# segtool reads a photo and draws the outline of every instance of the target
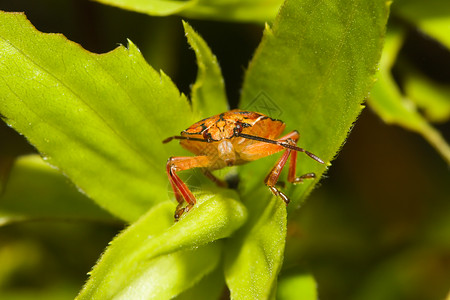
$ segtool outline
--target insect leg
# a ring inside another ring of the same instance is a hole
[[[204,142],[208,142],[208,140],[197,138],[195,138],[187,136],[171,136],[162,141],[163,144],[165,144],[175,139],[180,140],[186,140],[195,141]]]
[[[206,167],[210,165],[210,159],[206,156],[197,156],[193,157],[173,157],[169,158],[166,167],[166,171],[173,190],[176,198],[179,204],[178,205],[175,212],[175,220],[177,220],[183,213],[188,211],[195,205],[196,201],[195,197],[183,181],[179,177],[176,172],[193,168],[200,167]],[[188,203],[186,207],[183,207],[184,200]]]
[[[297,157],[297,153],[296,151],[292,151],[290,159],[288,175],[288,181],[291,183],[295,184],[303,182],[303,179],[307,179],[314,178],[316,177],[314,173],[309,173],[296,177],[296,167]]]
[[[297,152],[298,151],[292,151],[290,157],[289,169],[288,174],[288,181],[291,183],[295,184],[303,182],[303,178],[304,179],[316,178],[314,173],[308,173],[298,177],[296,177]],[[280,141],[291,139],[293,142],[289,143],[296,147],[299,137],[299,133],[295,130],[279,139],[277,140]]]
[[[222,187],[226,187],[229,185],[225,181],[218,178],[207,169],[203,168],[202,171],[207,178],[214,182],[217,186]]]
[[[282,199],[286,204],[287,205],[290,201],[288,197],[275,186],[278,180],[282,170],[286,163],[292,150],[288,149],[282,154],[282,155],[277,162],[265,179],[264,182],[269,188],[272,193],[276,196],[280,196]]]
[[[295,184],[300,183],[305,179],[315,178],[315,173],[308,173],[296,178],[295,172],[296,174],[297,151],[287,148],[276,164],[268,175],[265,180],[265,184],[267,185],[274,195],[281,197],[287,205],[290,201],[288,197],[275,186],[277,182],[282,170],[286,163],[288,159],[290,159],[289,166],[288,177],[288,181]],[[286,144],[295,146],[298,139],[298,133],[294,131],[286,136],[282,137],[280,140],[284,140]]]
[[[298,131],[295,130],[291,132],[282,137],[277,140],[279,142],[286,142],[286,140],[290,139],[294,141],[294,145],[296,145],[299,138],[299,134]]]

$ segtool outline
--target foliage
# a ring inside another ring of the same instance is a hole
[[[192,86],[189,100],[162,71],[157,71],[147,63],[137,46],[132,42],[104,54],[93,54],[60,35],[41,33],[32,26],[22,13],[1,13],[0,30],[0,112],[6,123],[25,136],[39,151],[46,163],[34,155],[20,158],[13,166],[0,199],[1,225],[33,220],[95,220],[112,224],[123,222],[128,226],[114,238],[93,269],[77,299],[133,298],[152,299],[186,299],[219,298],[227,285],[232,299],[297,299],[299,294],[306,299],[316,299],[318,292],[313,277],[299,270],[283,273],[277,285],[279,274],[293,258],[289,245],[285,256],[286,241],[289,237],[287,211],[283,203],[268,192],[262,182],[274,159],[266,158],[235,170],[241,180],[237,191],[219,188],[202,179],[183,177],[191,187],[200,186],[195,192],[199,203],[177,223],[173,222],[174,201],[164,169],[168,156],[190,155],[175,143],[161,144],[164,138],[176,134],[196,121],[228,109],[224,82],[217,58],[199,34],[188,23],[182,22],[188,42],[196,56],[198,68],[196,81]],[[335,158],[360,112],[374,82],[382,47],[389,6],[385,1],[328,1],[319,5],[313,0],[287,0],[271,25],[266,24],[261,41],[245,73],[239,108],[263,112],[286,121],[288,131],[296,129],[301,133],[300,146],[316,154],[328,163],[324,166],[300,154],[297,174],[314,172],[319,179],[284,188],[292,201],[289,209],[291,220],[295,208],[302,204]],[[370,104],[383,119],[420,132],[448,159],[449,147],[426,119],[444,121],[448,119],[448,95],[446,89],[416,70],[407,73],[404,90],[400,90],[390,74],[405,35],[405,26],[397,25],[390,28],[384,53],[380,65],[379,81],[370,95]],[[222,20],[262,22],[274,18],[280,1],[269,1],[265,7],[253,1],[125,1],[102,0],[98,2],[159,16],[178,14],[186,17]],[[421,1],[401,2],[393,10],[395,15],[415,24],[448,47],[448,38],[440,28],[449,24],[447,17],[434,22],[437,2],[421,13]],[[409,110],[412,98],[425,114]],[[432,92],[436,93],[436,102],[423,101]],[[412,66],[405,63],[402,70],[411,70]]]
[[[257,0],[234,1],[226,0],[217,1],[203,0],[175,1],[159,0],[155,1],[135,0],[96,0],[102,3],[119,7],[130,10],[148,14],[154,16],[166,16],[172,14],[178,14],[186,17],[195,18],[202,18],[219,20],[244,21],[256,21],[263,22],[272,19],[276,14],[277,10],[282,3],[280,0],[272,0],[264,1],[263,5]]]
[[[413,68],[404,60],[400,62],[403,69],[401,73],[405,78],[405,93],[402,95],[401,88],[395,82],[391,74],[392,69],[407,34],[406,26],[393,24],[388,32],[386,45],[380,65],[379,81],[375,86],[372,92],[369,103],[385,122],[397,124],[405,128],[419,133],[438,151],[448,164],[450,164],[450,147],[440,133],[431,126],[430,121],[446,121],[450,116],[450,102],[448,96],[448,88],[442,87]],[[450,50],[450,42],[447,34],[450,27],[450,5],[435,1],[425,3],[424,1],[399,1],[394,7],[399,16],[415,24],[418,28],[439,41]],[[426,112],[424,116],[419,112],[420,108]]]

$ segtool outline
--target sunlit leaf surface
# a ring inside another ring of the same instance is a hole
[[[372,85],[380,56],[388,11],[388,4],[384,1],[328,1],[319,5],[314,1],[286,1],[273,25],[265,29],[263,39],[250,64],[245,78],[240,108],[261,112],[285,122],[287,131],[298,130],[300,134],[299,145],[317,155],[327,163],[333,159],[344,142],[359,113]],[[274,299],[276,295],[276,285],[277,275],[283,260],[286,219],[286,212],[283,201],[272,196],[263,183],[264,178],[275,162],[275,158],[268,158],[242,167],[241,174],[242,198],[249,211],[249,220],[230,243],[234,249],[226,253],[225,275],[233,299]],[[292,201],[288,207],[293,209],[304,200],[318,180],[309,180],[286,192]],[[314,172],[319,179],[326,167],[300,153],[297,175]]]
[[[216,240],[229,236],[242,225],[246,218],[246,211],[242,204],[233,199],[230,192],[230,198],[214,197],[207,196],[199,198],[198,205],[177,223],[173,223],[173,205],[167,202],[155,207],[114,239],[92,272],[91,277],[77,299],[102,299],[116,297],[122,299],[138,298],[151,299],[169,299],[185,291],[191,287],[204,276],[214,270],[219,262],[223,244]]]
[[[195,18],[215,20],[220,20],[244,22],[265,22],[273,19],[282,3],[282,0],[222,0],[218,1],[204,0],[172,1],[168,0],[95,0],[105,4],[119,7],[125,9],[148,14],[154,16],[165,16],[173,14],[178,14],[190,18]]]
[[[0,71],[2,75],[0,81],[0,111],[5,117],[5,121],[28,138],[31,143],[42,153],[47,162],[57,167],[91,198],[111,213],[127,221],[135,220],[153,205],[169,198],[167,192],[167,179],[164,171],[165,163],[169,155],[166,149],[176,149],[176,144],[164,146],[161,142],[172,132],[178,132],[193,122],[189,104],[166,75],[155,71],[146,63],[136,46],[130,42],[128,48],[121,46],[109,53],[100,55],[90,53],[59,35],[38,33],[22,14],[2,13],[0,25]]]

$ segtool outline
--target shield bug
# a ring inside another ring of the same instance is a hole
[[[296,170],[297,152],[303,152],[316,161],[322,164],[325,164],[319,157],[297,146],[297,142],[300,134],[295,130],[279,138],[285,128],[285,124],[282,120],[273,119],[260,113],[235,109],[202,120],[194,124],[182,132],[180,136],[173,136],[166,139],[162,143],[167,143],[174,139],[180,140],[181,146],[196,155],[191,157],[169,157],[166,167],[168,177],[178,203],[175,213],[175,221],[184,213],[189,211],[196,204],[196,199],[185,183],[178,177],[177,172],[194,168],[201,168],[206,176],[221,186],[226,184],[214,176],[211,172],[225,167],[243,164],[286,150],[263,181],[273,194],[280,197],[287,205],[289,201],[288,197],[275,186],[282,171],[290,155],[288,181],[294,184],[300,183],[305,179],[315,178],[315,173],[309,173],[296,177]]]

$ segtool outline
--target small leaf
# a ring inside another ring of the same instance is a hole
[[[77,299],[102,299],[114,297],[133,299],[137,296],[146,299],[168,299],[177,295],[188,289],[204,276],[214,270],[219,262],[222,244],[217,240],[229,236],[242,225],[246,218],[246,211],[244,206],[234,199],[235,193],[229,192],[227,197],[219,194],[214,196],[210,194],[198,197],[198,202],[192,210],[181,218],[179,222],[174,224],[173,218],[174,204],[167,202],[163,203],[153,208],[139,220],[131,225],[113,241],[95,267],[89,280]]]
[[[215,1],[207,0],[192,0],[184,1],[162,0],[96,0],[98,2],[134,11],[148,14],[152,16],[165,16],[173,14],[178,14],[189,18],[193,18],[245,22],[265,22],[274,18],[283,0],[242,0],[238,1],[228,0]]]
[[[308,274],[304,274],[294,274],[282,277],[279,284],[277,296],[277,299],[282,300],[295,300],[299,299],[306,300],[314,300],[318,299],[317,286],[313,276]]]
[[[160,142],[172,132],[178,132],[194,122],[188,102],[166,75],[155,71],[147,64],[137,48],[130,42],[128,49],[122,46],[107,54],[99,55],[90,53],[60,35],[40,33],[33,28],[22,13],[0,13],[0,113],[5,117],[5,121],[28,138],[51,164],[57,167],[91,198],[110,212],[126,221],[134,221],[156,203],[167,200],[168,182],[164,171],[167,158],[180,148],[174,143],[165,146]]]
[[[148,247],[152,248],[153,256],[163,255],[171,252],[190,247],[196,247],[223,238],[230,236],[234,231],[243,225],[247,217],[247,212],[245,206],[236,199],[237,195],[231,190],[218,190],[214,193],[203,194],[197,194],[197,203],[192,210],[182,216],[180,220],[157,238],[153,238]]]
[[[4,193],[0,195],[0,225],[6,224],[14,221],[36,219],[86,219],[110,221],[114,220],[111,216],[78,191],[69,181],[56,170],[50,167],[37,155],[22,156],[14,164],[9,175]]]
[[[202,278],[217,267],[220,257],[220,245],[215,243],[193,250],[186,250],[148,260],[144,256],[142,261],[131,266],[133,269],[132,276],[128,277],[124,285],[117,281],[118,273],[109,274],[107,280],[111,279],[111,284],[102,286],[93,290],[92,293],[81,294],[77,299],[153,299],[157,300],[162,299],[170,299],[186,290],[196,283]]]
[[[180,13],[183,16],[190,18],[218,20],[242,22],[256,22],[260,23],[272,20],[274,19],[280,7],[284,2],[281,0],[242,0],[238,1],[228,0],[215,1],[207,0],[198,0],[195,6],[188,7]]]
[[[416,26],[422,31],[435,39],[444,45],[450,50],[450,1],[432,0],[425,1],[421,0],[397,0],[393,6],[393,14],[406,20]]]
[[[165,16],[177,13],[190,6],[195,5],[196,0],[181,1],[165,0],[102,0],[94,0],[101,3],[119,7],[125,9],[140,12],[146,13],[151,15],[160,16]]]
[[[248,205],[253,208],[250,212],[249,219],[245,226],[235,234],[234,238],[227,241],[227,249],[229,249],[225,254],[225,277],[232,299],[269,299],[275,297],[277,279],[278,273],[282,266],[286,232],[286,208],[284,202],[269,196],[266,190],[261,188],[244,198],[250,201]]]
[[[211,52],[206,43],[193,29],[188,23],[183,22],[184,29],[189,43],[195,52],[197,59],[198,71],[196,81],[192,88],[192,96],[191,94],[192,107],[194,114],[200,118],[208,117],[227,111],[228,107],[223,78],[216,56]]]
[[[315,154],[326,162],[331,161],[340,149],[362,108],[361,104],[364,100],[373,84],[378,61],[380,57],[388,11],[388,4],[384,1],[329,1],[318,3],[312,0],[296,1],[287,0],[282,8],[272,28],[266,27],[263,38],[250,65],[245,77],[240,108],[262,112],[286,122],[286,133],[293,130],[298,130],[300,134],[299,146]],[[297,175],[314,172],[319,179],[327,167],[300,154]],[[288,192],[293,203],[289,207],[294,208],[308,195],[318,180],[308,180]],[[263,177],[256,174],[266,174],[269,169],[266,162],[265,170],[256,165],[246,168],[243,172],[261,184]],[[248,185],[253,186],[253,179]]]
[[[404,98],[394,80],[390,72],[392,66],[395,60],[402,43],[404,37],[404,33],[398,29],[392,28],[387,34],[385,47],[380,65],[379,79],[372,90],[371,95],[368,102],[373,110],[387,123],[396,124],[420,134],[435,148],[446,161],[450,165],[450,147],[437,130],[433,128],[417,110],[413,103],[408,99]]]
[[[428,78],[417,70],[409,66],[403,73],[403,86],[405,94],[408,98],[416,104],[419,109],[423,111],[427,119],[433,122],[444,122],[450,119],[450,86],[436,82]]]

